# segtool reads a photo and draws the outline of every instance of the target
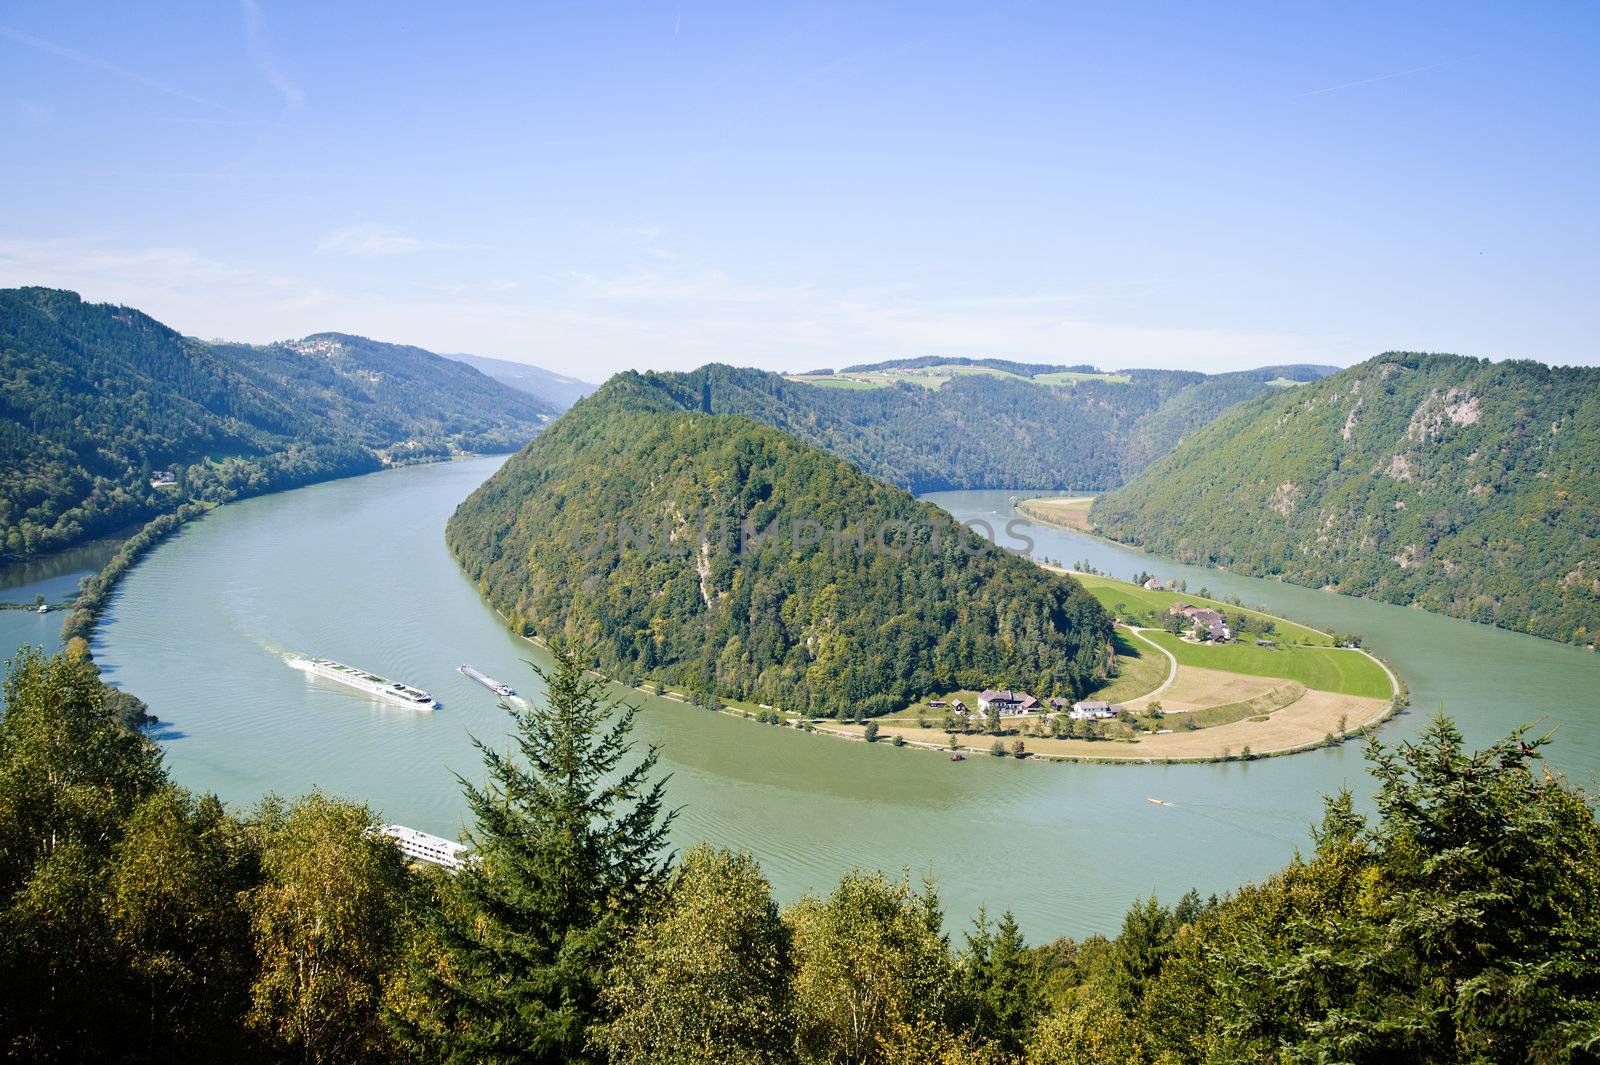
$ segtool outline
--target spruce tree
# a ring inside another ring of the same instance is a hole
[[[439,882],[437,904],[419,937],[410,974],[391,999],[401,1025],[422,1057],[451,1062],[566,1062],[587,1060],[587,1029],[595,1017],[598,982],[609,955],[663,878],[670,860],[663,847],[674,812],[663,810],[663,780],[651,780],[658,754],[652,746],[632,768],[625,768],[637,707],[609,699],[604,681],[586,672],[582,650],[557,646],[551,670],[534,669],[548,689],[543,705],[507,704],[515,726],[515,757],[475,740],[489,778],[483,788],[461,781],[477,825],[466,837],[472,854],[458,873]]]

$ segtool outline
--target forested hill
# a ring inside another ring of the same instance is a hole
[[[1554,368],[1528,361],[1494,363],[1449,355],[1389,353],[1319,382],[1233,409],[1154,463],[1124,488],[1096,500],[1090,518],[1106,535],[1189,561],[1409,605],[1573,642],[1592,643],[1600,633],[1600,368]]]
[[[1110,618],[1074,580],[1049,574],[967,532],[954,533],[946,514],[785,433],[743,417],[686,411],[657,378],[629,372],[614,378],[509,461],[457,509],[447,528],[448,545],[488,600],[523,633],[576,638],[595,646],[604,670],[628,678],[649,677],[699,694],[748,699],[812,713],[856,716],[894,709],[923,694],[992,686],[1026,688],[1040,696],[1081,694],[1106,672],[1111,652]]]
[[[1014,488],[1101,490],[1113,487],[1233,402],[1276,389],[1271,382],[1315,378],[1320,367],[1277,367],[1213,376],[1188,371],[1132,370],[1108,379],[1085,379],[1070,387],[1050,387],[1012,376],[979,373],[956,376],[935,390],[910,383],[856,390],[797,382],[773,373],[714,364],[689,373],[647,373],[639,384],[669,408],[744,415],[784,430],[855,463],[860,469],[915,492],[955,489]]]
[[[83,302],[74,292],[24,287],[0,293],[0,559],[24,557],[145,520],[190,497],[217,500],[459,451],[511,450],[528,441],[548,419],[552,409],[454,360],[416,349],[332,333],[270,346],[208,344],[188,338],[134,309]],[[152,488],[155,473],[177,473],[177,484]]]

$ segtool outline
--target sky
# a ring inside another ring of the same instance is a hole
[[[1351,363],[1395,348],[1596,365],[1600,350],[1600,4],[725,3],[309,4],[68,4],[11,0],[0,20],[0,285],[43,284],[139,308],[190,335],[262,342],[328,330],[523,361],[595,381],[623,368],[687,369],[712,360],[790,371],[925,354],[1215,370],[1288,362]]]

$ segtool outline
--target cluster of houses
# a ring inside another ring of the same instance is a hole
[[[987,689],[979,694],[978,702],[980,711],[986,714],[994,712],[1001,716],[1017,716],[1042,712],[1044,708],[1040,701],[1028,693],[1020,691]],[[1079,701],[1068,706],[1066,699],[1052,698],[1049,702],[1050,716],[1064,712],[1073,720],[1093,720],[1114,718],[1121,710],[1121,706],[1099,701]]]
[[[1194,634],[1197,638],[1208,639],[1214,642],[1225,642],[1232,639],[1233,633],[1231,629],[1225,622],[1222,614],[1215,609],[1198,607],[1188,603],[1179,602],[1171,605],[1168,610],[1169,616],[1182,616],[1192,622]]]

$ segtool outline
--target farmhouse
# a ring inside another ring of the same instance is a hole
[[[1195,635],[1218,642],[1225,642],[1233,637],[1232,629],[1226,625],[1222,614],[1214,609],[1198,607],[1188,603],[1173,603],[1169,608],[1169,615],[1182,616],[1194,623]]]
[[[1152,577],[1146,580],[1143,586],[1146,590],[1153,590],[1151,591],[1161,590],[1161,584],[1156,578]]]
[[[1039,701],[1026,692],[1006,690],[987,689],[979,694],[979,709],[985,713],[996,712],[1001,715],[1014,715],[1034,712],[1040,709]]]
[[[1108,719],[1116,716],[1121,707],[1101,701],[1080,701],[1073,704],[1069,717],[1074,720],[1085,720]]]

